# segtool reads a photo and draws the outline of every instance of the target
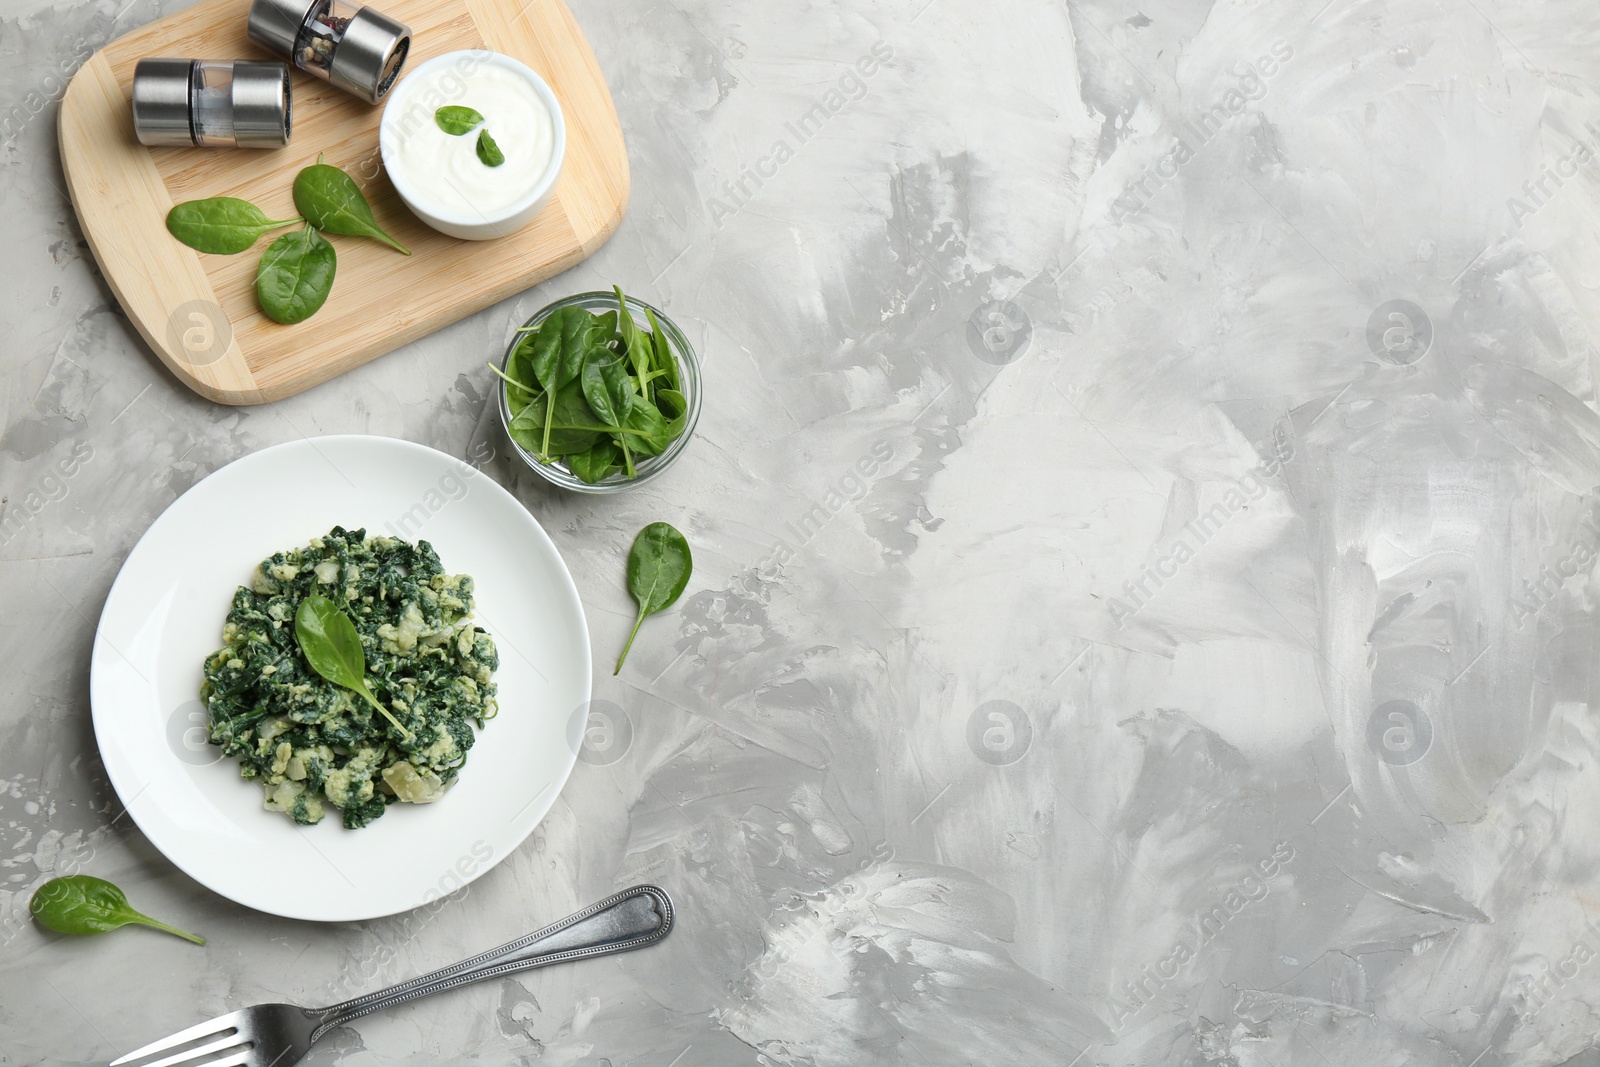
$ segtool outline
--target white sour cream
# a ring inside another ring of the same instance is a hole
[[[426,200],[429,207],[470,220],[497,217],[533,191],[549,169],[555,145],[555,125],[545,101],[527,78],[503,66],[481,63],[466,71],[456,64],[416,72],[417,84],[407,84],[401,110],[388,109],[384,117],[385,163],[392,172],[398,172],[415,197]],[[478,130],[462,135],[447,134],[435,120],[436,109],[449,105],[471,108],[485,117],[484,125],[504,156],[504,163],[494,168],[483,163],[477,154]]]

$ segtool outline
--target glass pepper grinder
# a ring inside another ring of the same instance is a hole
[[[359,7],[344,0],[253,0],[248,17],[248,35],[253,41],[304,70],[376,105],[394,84],[409,52],[410,28],[370,7]]]
[[[146,58],[136,63],[132,93],[132,112],[136,138],[144,145],[190,145],[202,147],[240,147],[273,148],[288,144],[291,130],[291,86],[288,66],[278,62],[265,62]]]

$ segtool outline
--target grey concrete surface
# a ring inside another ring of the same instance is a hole
[[[1268,2],[575,0],[628,132],[635,195],[621,232],[584,266],[296,399],[244,411],[211,405],[178,387],[131,331],[99,277],[65,198],[53,134],[60,75],[112,36],[176,8],[156,0],[6,0],[0,11],[0,241],[0,494],[15,521],[0,561],[0,1064],[92,1064],[204,1016],[260,1000],[331,1000],[447,963],[639,879],[668,885],[682,907],[679,931],[658,950],[503,980],[357,1022],[307,1060],[317,1065],[528,1064],[1544,1065],[1600,1063],[1596,625],[1600,432],[1593,326],[1600,314],[1600,22],[1577,0],[1352,0]],[[613,740],[586,753],[552,813],[520,851],[442,909],[327,928],[247,912],[190,881],[141,838],[97,762],[85,681],[94,620],[126,553],[163,508],[211,470],[272,443],[336,431],[397,435],[488,462],[554,536],[582,591],[596,649],[616,648],[632,620],[617,561],[642,523],[666,518],[689,534],[699,564],[687,595],[595,694],[617,711]],[[504,463],[484,361],[543,302],[613,282],[670,310],[705,356],[708,392],[698,437],[668,478],[609,500],[555,494]],[[26,921],[30,889],[69,869],[113,878],[149,910],[212,936],[205,950],[138,931],[64,942]]]

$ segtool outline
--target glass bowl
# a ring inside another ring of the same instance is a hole
[[[511,437],[509,429],[512,418],[504,379],[498,379],[498,405],[505,437],[514,453],[539,476],[559,487],[580,493],[603,494],[615,493],[641,485],[660,475],[680,456],[695,430],[701,408],[702,392],[698,359],[692,347],[676,324],[661,310],[631,296],[625,296],[626,305],[641,333],[650,334],[648,312],[652,312],[678,358],[682,391],[688,405],[683,433],[659,456],[635,458],[635,477],[619,471],[596,483],[585,482],[572,473],[560,457],[544,464]],[[617,309],[616,293],[595,291],[577,294],[547,305],[527,320],[522,330],[538,326],[555,311],[570,307],[578,307],[595,314]],[[509,373],[511,355],[525,333],[519,331],[508,344],[501,369]]]

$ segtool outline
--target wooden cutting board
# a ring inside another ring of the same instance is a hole
[[[382,0],[374,6],[412,27],[413,40],[407,69],[447,51],[483,47],[517,57],[545,77],[561,103],[567,127],[567,156],[554,198],[531,226],[487,243],[462,241],[434,232],[409,213],[382,171],[377,130],[382,110],[295,70],[291,144],[278,150],[143,147],[135,137],[129,112],[134,64],[143,57],[267,59],[245,34],[249,0],[207,0],[115,40],[94,55],[73,78],[60,108],[59,137],[63,166],[81,227],[106,279],[140,334],[179,379],[205,397],[226,404],[257,404],[296,394],[527,288],[584,260],[619,226],[630,190],[627,156],[616,112],[592,51],[562,0]],[[276,324],[259,313],[254,288],[255,271],[272,234],[238,256],[201,255],[176,241],[165,231],[165,215],[179,201],[221,195],[250,199],[273,218],[293,218],[292,179],[321,153],[360,182],[381,224],[414,252],[407,258],[372,240],[334,236],[339,268],[331,295],[319,313],[293,327]],[[501,352],[463,353],[462,367],[499,356]]]

